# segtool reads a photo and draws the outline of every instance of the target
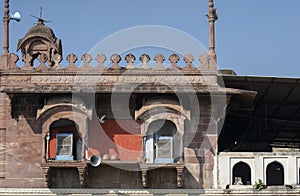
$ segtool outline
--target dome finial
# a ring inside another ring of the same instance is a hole
[[[43,7],[41,5],[40,10],[40,16],[39,17],[32,15],[31,16],[38,19],[38,23],[37,24],[45,25],[43,24],[47,23],[52,21],[47,21],[42,18],[43,11]]]

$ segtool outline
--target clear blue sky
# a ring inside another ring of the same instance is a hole
[[[40,6],[43,5],[43,18],[53,21],[47,24],[63,42],[63,51],[64,59],[71,51],[79,57],[90,50],[93,46],[106,37],[118,31],[128,28],[141,25],[162,25],[178,29],[189,34],[208,47],[208,25],[206,15],[208,8],[208,0],[189,1],[183,0],[109,0],[105,1],[94,0],[10,0],[10,7],[11,13],[18,11],[22,14],[22,20],[19,24],[11,20],[10,27],[10,52],[15,52],[18,39],[23,37],[28,29],[37,21],[29,15],[39,16]],[[300,0],[215,0],[215,5],[219,13],[219,19],[216,23],[216,50],[218,57],[218,65],[220,69],[233,69],[240,75],[252,75],[300,77],[300,65],[299,61],[300,53],[299,47],[300,43]],[[3,10],[3,0],[1,0],[1,10]]]

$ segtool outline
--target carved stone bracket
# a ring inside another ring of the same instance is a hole
[[[87,185],[87,163],[83,161],[84,162],[57,162],[53,161],[55,162],[45,162],[41,164],[41,165],[45,179],[45,183],[47,187],[51,187],[51,179],[50,170],[53,168],[75,168],[78,170],[78,174],[79,180],[81,187],[86,187]]]
[[[86,175],[87,177],[86,173],[87,171],[86,167],[77,167],[77,168],[79,175],[79,179],[81,187],[86,187],[87,184],[86,179]]]
[[[178,188],[182,188],[182,174],[184,169],[184,165],[178,165],[177,167],[176,165],[177,175],[177,184]]]
[[[177,186],[178,188],[182,188],[182,175],[184,168],[185,167],[183,163],[175,164],[154,164],[140,163],[140,166],[142,174],[142,184],[144,188],[148,188],[148,171],[152,169],[161,168],[175,168],[177,172]]]
[[[42,167],[42,168],[45,179],[45,183],[47,187],[51,187],[51,182],[50,184],[51,181],[49,173],[49,167],[45,166]]]
[[[142,184],[144,188],[147,188],[148,186],[147,171],[147,169],[143,169],[142,172]]]

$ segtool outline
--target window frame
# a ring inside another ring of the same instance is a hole
[[[73,133],[57,133],[56,136],[56,155],[55,159],[58,160],[74,160],[73,150],[74,144],[74,137]],[[59,147],[64,146],[64,145],[60,145],[58,144],[63,142],[59,142],[59,138],[62,137],[67,138],[65,137],[69,137],[70,136],[71,138],[70,145],[65,145],[66,146],[70,147],[70,150],[68,154],[66,154],[60,155],[59,152],[61,148]]]

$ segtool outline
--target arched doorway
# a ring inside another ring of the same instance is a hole
[[[59,119],[51,124],[49,129],[49,140],[48,155],[49,159],[58,160],[81,160],[82,158],[82,138],[78,131],[78,128],[74,121],[72,121],[68,119]]]
[[[268,164],[266,172],[267,182],[267,186],[282,185],[284,185],[284,169],[282,165],[278,162],[275,161],[269,164]]]
[[[180,136],[178,132],[175,124],[169,120],[156,120],[149,125],[148,130],[146,135],[145,148],[145,154],[146,162],[151,163],[173,163],[179,161],[180,151]]]
[[[241,162],[239,162],[235,164],[232,170],[233,175],[232,176],[232,184],[234,185],[240,183],[242,183],[244,185],[251,185],[251,169],[247,163]]]

